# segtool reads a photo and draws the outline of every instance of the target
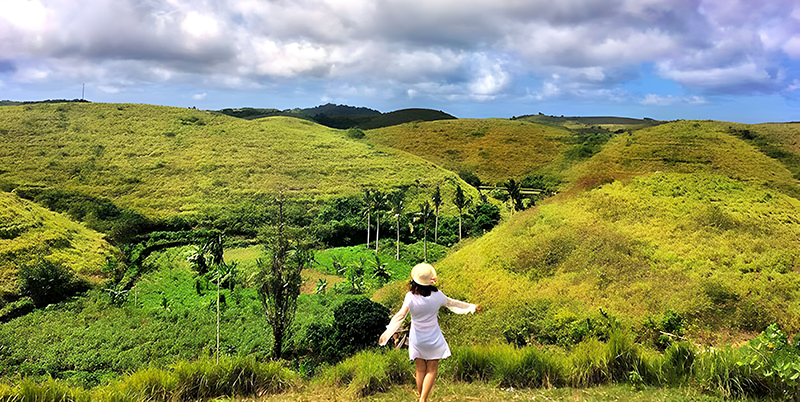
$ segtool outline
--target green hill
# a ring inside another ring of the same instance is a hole
[[[276,117],[254,120],[243,120],[211,112],[149,105],[65,103],[0,107],[0,183],[7,189],[22,186],[54,187],[73,192],[110,199],[122,207],[136,210],[149,216],[162,217],[178,214],[196,214],[253,201],[257,195],[274,193],[282,188],[287,194],[308,199],[322,199],[359,193],[365,188],[387,189],[399,186],[417,186],[429,189],[441,184],[448,195],[459,180],[455,175],[415,156],[380,145],[371,145],[347,138],[344,132],[294,118]]]
[[[565,173],[581,189],[616,180],[660,172],[690,173],[705,172],[730,177],[737,180],[755,183],[773,188],[795,197],[800,197],[800,183],[781,161],[772,158],[736,136],[729,127],[729,123],[709,121],[678,121],[618,135],[606,145],[604,149],[584,164],[578,165]]]
[[[483,182],[494,184],[495,182],[524,176],[544,168],[553,163],[568,146],[572,139],[570,132],[564,129],[523,122],[500,119],[460,119],[426,122],[414,122],[378,129],[366,131],[367,140],[371,143],[396,148],[422,157],[455,172],[468,172],[476,174]]]
[[[695,341],[715,343],[760,331],[774,321],[791,334],[800,330],[800,201],[773,189],[709,173],[658,173],[623,182],[616,181],[567,199],[518,214],[483,237],[453,253],[438,264],[442,287],[448,295],[487,305],[489,313],[459,324],[451,333],[461,333],[470,341],[521,337],[528,341],[548,339],[547,331],[569,337],[607,324],[602,312],[645,335],[648,317],[656,323],[671,310],[683,318],[686,335]]]
[[[0,309],[2,309],[5,299],[17,293],[17,270],[20,264],[25,264],[40,258],[45,258],[50,261],[67,267],[87,277],[101,275],[101,269],[107,258],[111,256],[113,249],[104,239],[104,235],[88,229],[83,225],[72,221],[65,216],[47,210],[29,201],[22,199],[11,193],[0,192],[0,297]]]

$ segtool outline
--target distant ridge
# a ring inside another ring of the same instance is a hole
[[[380,111],[364,107],[357,107],[346,105],[339,105],[328,103],[328,104],[317,106],[312,108],[300,109],[301,112],[313,115],[322,114],[328,116],[349,116],[378,115],[382,113]]]
[[[605,116],[552,116],[539,113],[538,115],[525,115],[512,117],[511,120],[522,120],[540,124],[561,126],[571,128],[570,125],[603,126],[629,126],[625,128],[641,128],[658,125],[664,122],[645,117],[640,119],[627,117]]]
[[[456,119],[457,118],[442,111],[418,108],[404,109],[386,113],[364,107],[357,107],[345,105],[336,105],[329,103],[311,108],[299,109],[300,108],[283,110],[275,109],[242,108],[234,109],[223,109],[218,112],[231,116],[251,120],[265,117],[280,116],[294,117],[309,120],[332,128],[343,129],[358,127],[362,129],[370,129],[381,128],[416,121],[428,121]]]

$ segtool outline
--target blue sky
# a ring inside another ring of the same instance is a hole
[[[710,119],[752,123],[775,121],[800,121],[800,2],[793,0],[519,0],[259,0],[0,0],[0,100],[78,99],[85,83],[86,98],[94,102],[129,102],[212,109],[244,106],[285,109],[331,103],[370,107],[384,112],[411,107],[426,107],[445,111],[461,118],[508,117],[529,114],[646,117],[658,119]]]

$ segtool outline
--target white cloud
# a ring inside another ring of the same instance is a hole
[[[3,0],[0,4],[0,17],[4,18],[8,23],[20,30],[35,32],[43,30],[46,28],[48,9],[38,0]]]
[[[203,100],[207,97],[207,93],[203,93],[199,94],[194,94],[192,97],[192,99],[197,100]]]
[[[25,64],[25,71],[0,70],[0,79],[6,82],[69,82],[94,77],[97,87],[126,88],[135,83],[191,83],[199,87],[260,88],[316,82],[323,89],[340,86],[383,100],[386,96],[487,101],[513,95],[522,80],[535,80],[534,99],[575,98],[621,101],[647,101],[647,91],[633,96],[620,88],[623,83],[640,79],[641,64],[655,65],[656,75],[680,84],[693,95],[779,93],[792,85],[788,63],[800,59],[800,9],[794,0],[751,1],[747,0],[507,0],[380,0],[298,0],[294,1],[228,0],[191,1],[187,0],[0,0],[0,63]]]
[[[705,98],[696,96],[682,97],[678,97],[671,95],[663,96],[655,94],[648,94],[639,102],[644,105],[667,106],[678,104],[684,104],[699,105],[708,103]]]

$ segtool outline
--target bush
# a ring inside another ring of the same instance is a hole
[[[344,302],[334,310],[334,319],[335,341],[338,349],[347,355],[377,344],[377,340],[386,328],[389,322],[389,309],[366,298],[354,298]]]
[[[24,296],[29,296],[37,308],[62,301],[69,297],[89,289],[88,283],[77,278],[70,269],[60,264],[42,258],[20,266],[18,272],[18,283],[19,293]]]
[[[334,309],[334,324],[330,326],[313,323],[306,327],[306,342],[303,346],[310,350],[312,355],[318,359],[328,362],[336,362],[361,350],[377,345],[377,340],[388,324],[389,320],[389,309],[380,304],[374,302],[364,297],[358,297],[347,300]]]
[[[364,131],[357,127],[352,127],[346,130],[346,136],[350,138],[356,139],[360,139],[365,137],[365,135]]]

